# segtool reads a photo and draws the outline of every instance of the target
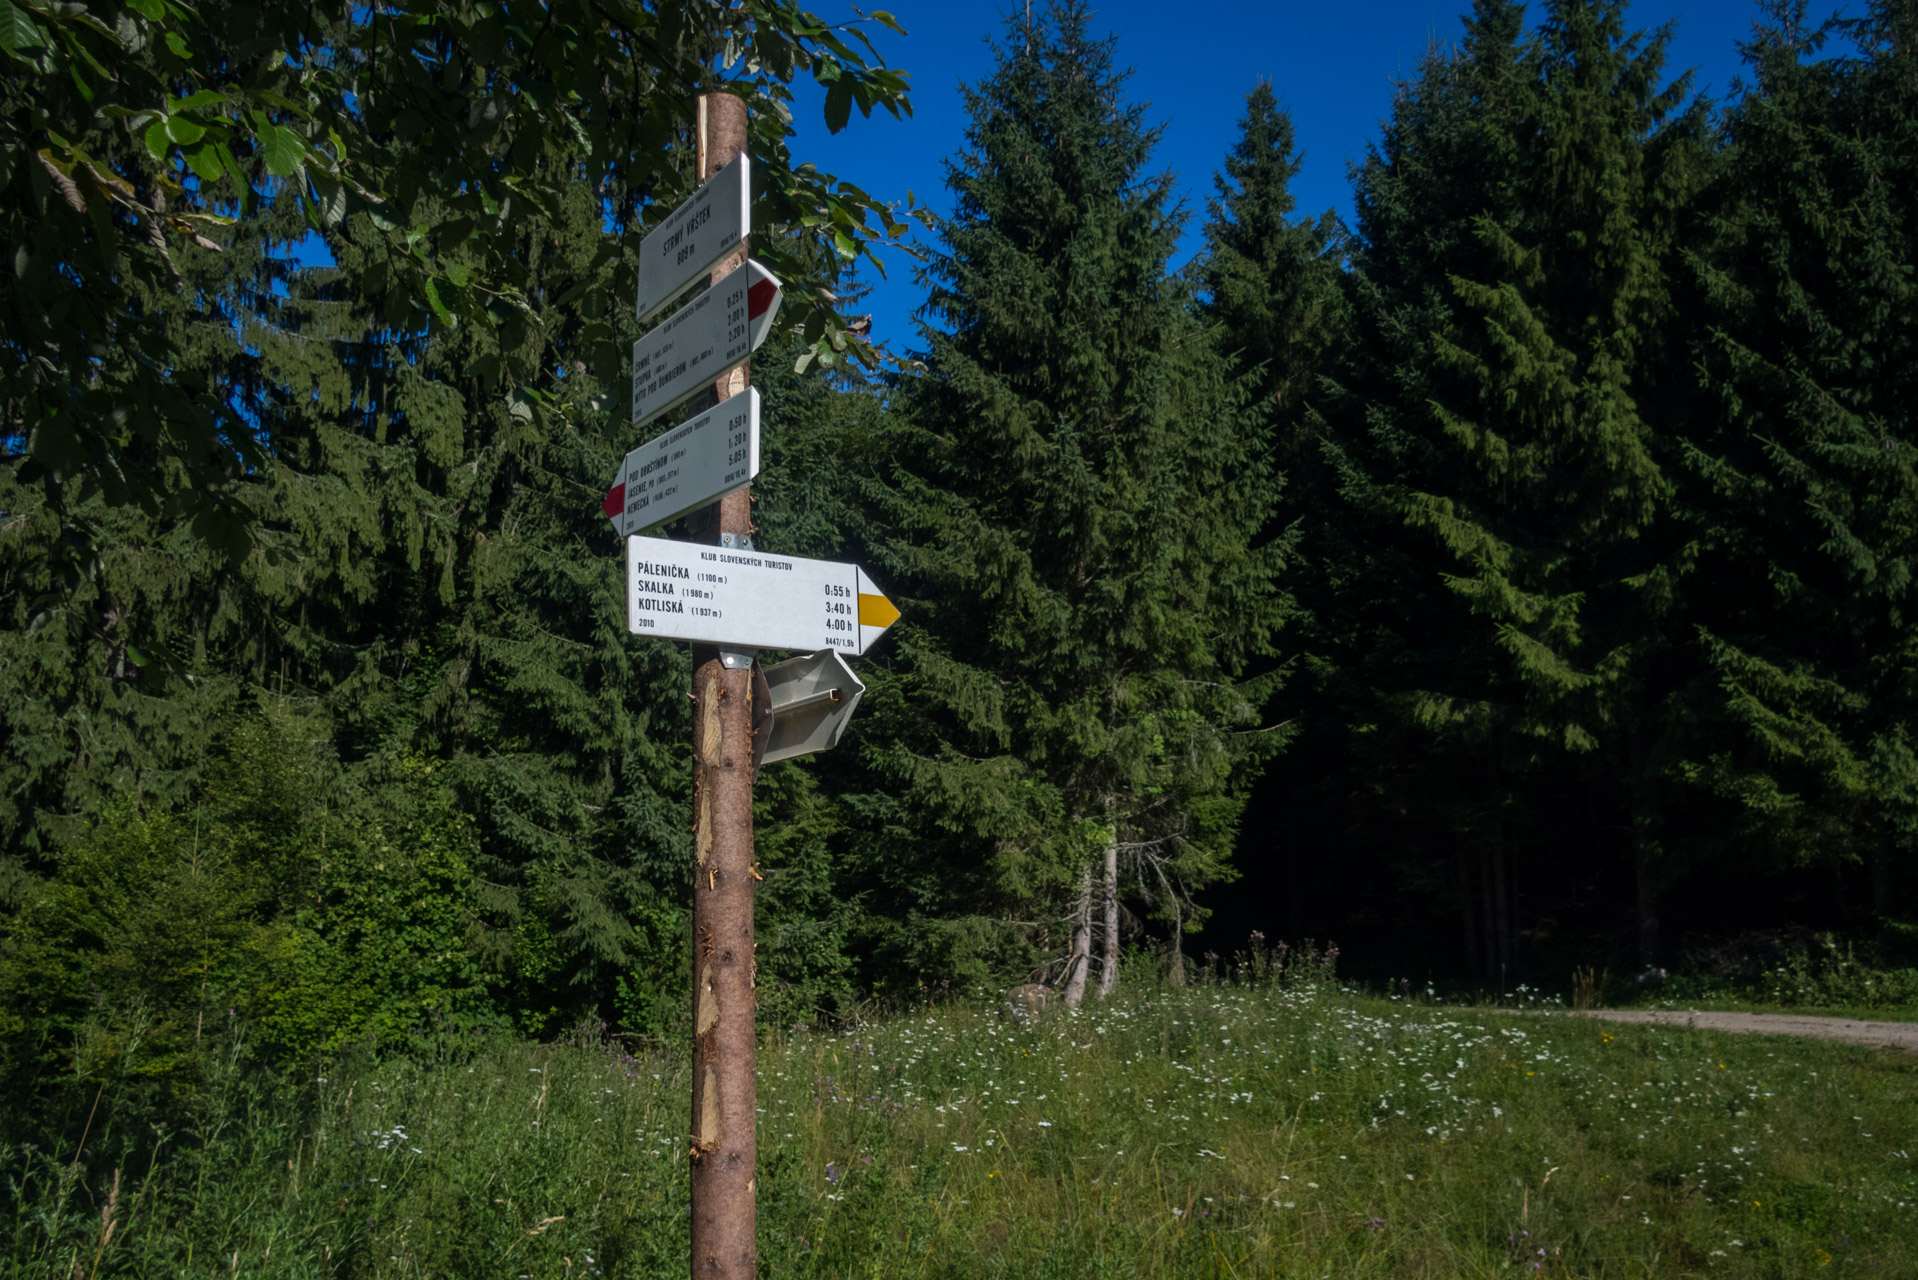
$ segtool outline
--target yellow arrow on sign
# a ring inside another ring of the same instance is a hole
[[[900,611],[883,595],[860,593],[858,597],[858,618],[860,625],[887,628],[900,618]]]

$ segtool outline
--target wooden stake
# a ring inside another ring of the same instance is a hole
[[[756,1271],[756,1168],[753,815],[752,665],[730,666],[713,646],[693,647],[695,853],[692,972],[694,1025],[691,1148],[691,1274],[694,1280],[754,1280]],[[746,149],[748,112],[741,98],[714,94],[699,98],[697,164],[701,181],[711,177]],[[717,545],[741,545],[752,533],[749,489],[726,495],[709,510],[708,533]],[[743,366],[714,385],[714,403],[746,392],[750,368]],[[711,284],[744,265],[749,249],[745,243],[712,272]]]

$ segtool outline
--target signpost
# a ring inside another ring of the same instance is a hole
[[[642,240],[639,256],[637,318],[644,323],[740,246],[749,231],[750,162],[743,152],[697,190]]]
[[[743,268],[730,273],[642,337],[634,344],[632,384],[633,423],[645,422],[685,398],[705,390],[736,367],[766,340],[780,301],[780,283],[760,265],[748,259]]]
[[[727,649],[773,648],[809,651],[828,649],[857,657],[899,617],[899,612],[857,565],[776,555],[749,548],[714,547],[654,538],[630,537],[627,542],[627,594],[630,631],[639,634],[711,644]]]
[[[622,537],[683,514],[749,483],[760,469],[760,399],[757,391],[749,387],[744,396],[736,396],[665,432],[628,453],[602,508]]]
[[[754,921],[753,781],[760,764],[829,748],[837,742],[864,689],[843,660],[862,653],[900,616],[858,566],[768,554],[753,548],[749,482],[759,470],[759,396],[750,386],[749,357],[766,339],[780,302],[780,284],[749,257],[749,178],[745,103],[727,94],[698,98],[697,167],[704,184],[642,241],[636,310],[644,322],[708,272],[709,287],[634,343],[632,421],[643,424],[693,395],[710,393],[710,407],[629,453],[603,507],[626,541],[628,626],[636,634],[693,641],[693,1012],[690,1203],[691,1271],[696,1280],[752,1280],[756,1275],[756,1067]],[[637,531],[710,502],[713,517],[702,543],[636,537]],[[752,651],[761,647],[806,650],[809,655],[761,669]]]

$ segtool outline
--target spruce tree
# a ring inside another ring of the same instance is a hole
[[[1703,104],[1686,104],[1688,77],[1660,86],[1670,31],[1628,36],[1617,0],[1553,0],[1540,29],[1536,86],[1518,138],[1530,214],[1515,227],[1481,224],[1478,235],[1498,261],[1494,273],[1454,280],[1462,312],[1440,341],[1439,358],[1479,384],[1474,396],[1433,406],[1449,446],[1461,452],[1473,471],[1462,488],[1414,492],[1408,515],[1442,543],[1457,565],[1446,577],[1498,653],[1501,678],[1518,697],[1512,728],[1546,752],[1585,755],[1584,785],[1618,789],[1600,803],[1622,808],[1638,883],[1641,963],[1656,958],[1656,893],[1670,871],[1664,849],[1661,658],[1669,644],[1663,624],[1681,567],[1662,536],[1670,491],[1659,444],[1682,422],[1670,395],[1671,287],[1684,211],[1704,177]]]
[[[1349,304],[1340,262],[1349,244],[1344,228],[1330,210],[1315,219],[1298,216],[1291,187],[1303,163],[1291,122],[1268,81],[1249,92],[1239,135],[1215,180],[1217,196],[1208,201],[1204,250],[1187,272],[1199,292],[1200,314],[1213,328],[1210,337],[1227,356],[1232,375],[1253,396],[1247,410],[1262,419],[1283,479],[1272,514],[1273,549],[1294,564],[1312,547],[1323,547],[1324,514],[1337,504],[1336,485],[1321,457],[1311,408],[1349,335]],[[1260,780],[1239,847],[1240,857],[1261,863],[1265,882],[1286,882],[1285,925],[1295,937],[1304,928],[1296,893],[1300,865],[1322,853],[1302,838],[1292,794],[1330,760],[1300,755],[1288,761],[1283,771]],[[1320,650],[1287,666],[1319,671],[1321,679],[1288,691],[1279,717],[1304,726],[1303,733],[1341,722],[1344,711],[1333,698],[1311,696],[1324,690],[1324,646],[1315,644],[1319,620],[1303,609],[1289,619],[1293,646]],[[1285,821],[1258,822],[1262,803],[1286,814]]]
[[[1454,792],[1478,802],[1452,819],[1460,869],[1455,885],[1471,937],[1472,897],[1484,903],[1481,961],[1489,973],[1514,962],[1514,820],[1543,817],[1551,787],[1584,792],[1582,810],[1618,812],[1633,835],[1614,853],[1639,867],[1648,947],[1660,863],[1657,661],[1675,567],[1659,537],[1669,496],[1658,441],[1674,427],[1659,391],[1673,376],[1664,359],[1681,216],[1702,172],[1703,109],[1686,103],[1686,79],[1660,86],[1668,33],[1628,35],[1621,5],[1600,0],[1556,0],[1536,36],[1521,43],[1515,6],[1479,3],[1460,52],[1431,66],[1360,178],[1359,303],[1391,356],[1389,367],[1355,381],[1358,420],[1335,442],[1361,521],[1388,520],[1380,552],[1400,559],[1391,578],[1400,621],[1352,641],[1375,650],[1367,661],[1394,684],[1401,743],[1445,774],[1466,771]],[[1532,775],[1519,802],[1515,774]]]
[[[863,797],[882,891],[921,932],[894,935],[905,962],[983,979],[992,963],[1046,963],[1075,1000],[1087,977],[1094,914],[1106,918],[1101,984],[1116,976],[1121,875],[1140,905],[1185,928],[1193,889],[1225,874],[1249,759],[1279,735],[1236,737],[1256,720],[1265,689],[1245,674],[1267,650],[1282,607],[1275,554],[1259,546],[1274,492],[1268,446],[1165,270],[1181,223],[1167,176],[1146,170],[1158,133],[1124,96],[1110,41],[1093,38],[1086,6],[1066,0],[1008,23],[990,75],[965,91],[968,147],[947,167],[955,212],[941,227],[943,247],[925,273],[924,373],[899,383],[876,498],[876,553],[904,610],[890,676],[875,693],[875,761],[897,798]]]
[[[1918,853],[1918,761],[1911,729],[1918,707],[1918,425],[1913,419],[1918,351],[1918,209],[1909,194],[1918,187],[1918,9],[1880,0],[1859,20],[1809,29],[1803,5],[1776,5],[1745,52],[1756,81],[1729,116],[1730,163],[1713,219],[1715,241],[1699,263],[1710,306],[1697,354],[1714,411],[1687,442],[1686,495],[1699,529],[1702,571],[1689,613],[1709,663],[1693,704],[1698,721],[1686,767],[1690,777],[1742,808],[1746,819],[1731,828],[1740,850],[1766,849],[1784,862],[1870,863],[1876,914],[1891,917]]]
[[[1354,334],[1312,416],[1330,499],[1303,532],[1304,585],[1316,690],[1307,715],[1306,777],[1287,777],[1282,799],[1292,809],[1322,808],[1320,825],[1348,833],[1352,857],[1371,860],[1365,874],[1443,886],[1439,900],[1458,914],[1466,964],[1494,977],[1509,958],[1509,912],[1500,874],[1517,780],[1500,731],[1512,701],[1493,684],[1490,654],[1481,636],[1467,635],[1428,536],[1405,519],[1413,484],[1463,483],[1465,468],[1430,422],[1433,402],[1471,394],[1471,384],[1436,358],[1436,335],[1453,322],[1453,273],[1483,270],[1490,259],[1476,231],[1483,221],[1512,226],[1524,212],[1515,133],[1531,72],[1521,4],[1477,0],[1458,46],[1429,49],[1414,77],[1400,85],[1379,140],[1354,174],[1357,221],[1349,289]]]
[[[1195,265],[1195,279],[1204,296],[1203,313],[1223,329],[1223,345],[1233,353],[1239,370],[1252,374],[1259,390],[1288,424],[1279,437],[1288,459],[1299,452],[1295,439],[1301,408],[1329,352],[1340,339],[1344,309],[1339,258],[1346,245],[1336,214],[1328,210],[1315,220],[1298,218],[1291,186],[1303,164],[1289,114],[1280,106],[1270,81],[1261,81],[1249,94],[1238,138],[1215,180],[1218,195],[1208,201],[1205,252]]]

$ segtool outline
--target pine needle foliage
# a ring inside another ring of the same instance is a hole
[[[1417,483],[1407,497],[1407,519],[1434,536],[1456,565],[1444,576],[1500,656],[1500,676],[1516,707],[1511,727],[1552,747],[1581,752],[1598,748],[1625,716],[1620,699],[1636,678],[1633,648],[1656,632],[1645,623],[1671,589],[1660,564],[1644,556],[1670,487],[1657,458],[1658,421],[1655,354],[1671,312],[1669,272],[1677,250],[1678,212],[1695,191],[1702,171],[1703,107],[1687,103],[1687,78],[1659,86],[1669,34],[1627,35],[1621,5],[1570,0],[1551,5],[1524,66],[1527,88],[1514,136],[1527,216],[1511,224],[1480,217],[1473,229],[1485,258],[1451,275],[1457,310],[1436,340],[1436,355],[1469,395],[1434,397],[1429,408],[1443,443],[1463,463],[1440,489]]]

